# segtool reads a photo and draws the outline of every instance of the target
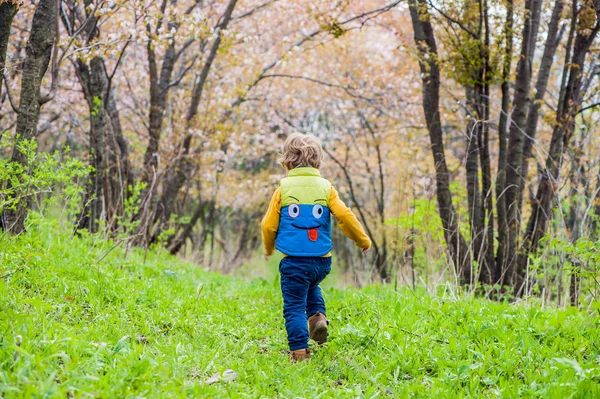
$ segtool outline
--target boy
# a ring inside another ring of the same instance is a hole
[[[292,361],[309,360],[310,356],[308,341],[309,337],[319,344],[326,343],[328,333],[325,305],[319,285],[331,270],[331,252],[332,248],[330,214],[334,215],[342,232],[350,238],[366,253],[370,248],[371,242],[354,214],[338,197],[338,193],[326,179],[321,178],[319,170],[323,157],[320,140],[316,136],[293,133],[285,141],[281,163],[288,173],[287,177],[281,180],[280,186],[273,195],[267,212],[262,221],[262,231],[265,259],[268,260],[276,248],[284,255],[279,267],[284,305],[284,316],[289,346],[292,353]]]

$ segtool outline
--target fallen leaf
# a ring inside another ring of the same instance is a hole
[[[220,382],[229,382],[234,381],[237,376],[237,374],[234,370],[228,369],[221,374],[217,372],[210,377],[204,381],[204,383],[209,385]]]
[[[220,374],[218,373],[216,373],[211,376],[211,377],[206,380],[205,381],[206,384],[210,385],[216,383],[220,381]]]
[[[222,378],[221,376],[222,381],[230,382],[233,381],[237,377],[237,373],[234,370],[228,369],[222,373]]]

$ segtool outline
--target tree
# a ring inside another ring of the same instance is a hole
[[[107,71],[104,57],[92,54],[88,63],[81,53],[97,44],[100,36],[100,19],[97,14],[99,5],[89,0],[84,0],[84,11],[80,10],[77,2],[68,2],[69,15],[63,7],[60,12],[63,24],[72,42],[77,41],[81,44],[72,62],[89,110],[90,127],[89,132],[89,159],[92,167],[83,201],[84,205],[77,222],[77,229],[85,228],[91,232],[97,232],[100,220],[104,222],[109,230],[115,230],[118,226],[117,219],[124,217],[124,203],[128,193],[128,187],[133,185],[133,177],[130,170],[128,145],[123,136],[120,120],[117,108],[112,80],[119,65],[129,41],[126,41],[112,72]]]
[[[15,146],[13,150],[11,160],[26,167],[27,163],[26,156],[18,149],[18,143],[27,140],[35,140],[41,105],[45,100],[40,94],[40,87],[44,76],[48,68],[52,56],[57,34],[57,0],[40,0],[33,17],[31,31],[26,48],[26,56],[24,60],[19,109],[17,118]],[[25,198],[18,202],[15,208],[7,210],[2,216],[5,229],[13,233],[18,234],[24,230],[24,224],[27,216],[30,199]]]
[[[527,283],[527,267],[530,254],[536,251],[540,240],[546,233],[548,220],[550,219],[552,205],[555,201],[557,190],[557,181],[565,150],[568,146],[574,130],[575,118],[581,108],[582,95],[581,91],[586,57],[600,29],[600,0],[584,2],[581,9],[577,15],[577,2],[573,1],[572,10],[573,14],[572,22],[576,27],[577,34],[572,49],[567,48],[567,52],[571,53],[569,62],[564,65],[563,76],[568,76],[564,88],[561,92],[555,125],[552,132],[550,147],[546,160],[545,169],[540,171],[540,181],[535,198],[531,202],[532,210],[524,235],[522,252],[519,254],[517,276],[514,286],[517,293],[526,295]]]
[[[157,175],[156,168],[158,164],[157,155],[159,144],[160,132],[164,110],[169,90],[172,85],[171,76],[175,63],[185,49],[190,46],[193,40],[186,41],[176,53],[174,41],[170,42],[166,51],[162,66],[160,80],[158,76],[156,58],[150,38],[147,46],[151,84],[150,88],[150,115],[149,140],[144,159],[144,172],[142,179],[148,186],[143,196],[139,214],[135,217],[139,220],[139,231],[135,241],[136,245],[146,246],[157,240],[163,228],[164,224],[168,222],[173,211],[173,206],[180,189],[188,178],[191,171],[191,164],[188,158],[193,136],[189,132],[192,122],[196,116],[206,81],[221,44],[222,32],[226,30],[238,0],[231,0],[228,4],[214,31],[215,37],[201,70],[196,75],[185,120],[186,133],[182,141],[178,146],[174,164],[164,179],[162,194],[154,202],[154,193]],[[169,26],[172,31],[178,29],[178,24],[173,22]],[[166,0],[161,7],[161,15],[165,12]],[[156,222],[160,222],[157,231],[153,231]],[[201,46],[202,50],[208,42],[204,41]],[[186,73],[191,68],[186,68],[181,73]],[[157,30],[161,27],[159,22]],[[150,25],[146,26],[150,30]]]
[[[440,90],[440,75],[437,48],[430,15],[425,2],[418,0],[409,4],[414,33],[414,38],[419,55],[419,62],[423,83],[422,88],[423,108],[431,142],[431,149],[435,166],[436,190],[440,216],[442,220],[445,238],[452,261],[456,269],[456,273],[461,284],[469,284],[473,282],[472,269],[472,259],[466,241],[458,228],[458,215],[453,205],[448,168],[446,161],[439,106]]]

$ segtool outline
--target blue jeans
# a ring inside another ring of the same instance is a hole
[[[331,257],[284,257],[281,262],[279,268],[281,279],[281,286],[284,304],[284,317],[290,350],[295,350],[308,348],[309,333],[307,323],[308,318],[317,312],[326,313],[325,305],[319,285],[331,271]]]

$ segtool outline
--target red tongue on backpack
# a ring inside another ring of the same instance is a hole
[[[318,236],[318,229],[316,228],[312,228],[314,229],[309,229],[307,230],[308,232],[309,239],[314,242],[315,241],[317,240]]]

